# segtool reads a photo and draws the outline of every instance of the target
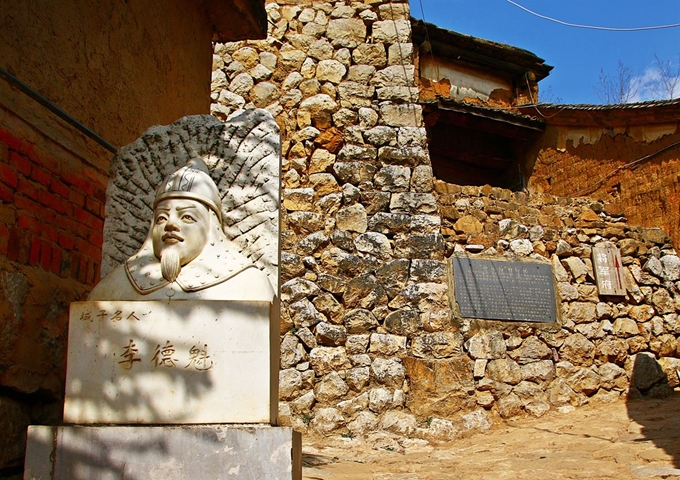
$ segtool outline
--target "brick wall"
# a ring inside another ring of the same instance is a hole
[[[2,84],[0,90],[4,89],[0,109],[0,251],[0,422],[4,434],[0,440],[0,477],[20,473],[23,463],[26,429],[29,424],[57,424],[61,422],[62,400],[64,387],[69,303],[83,300],[98,277],[100,268],[106,177],[104,173],[110,154],[59,120],[46,114],[42,107],[26,97],[17,96]]]
[[[71,278],[83,284],[92,285],[99,276],[106,186],[102,179],[86,173],[62,168],[62,162],[34,146],[17,138],[9,131],[0,129],[0,210],[3,221],[0,225],[0,254],[18,264],[37,267],[63,278]]]

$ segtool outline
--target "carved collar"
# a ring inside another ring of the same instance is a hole
[[[254,266],[245,256],[234,250],[229,241],[224,237],[208,242],[199,256],[183,267],[175,282],[186,292],[196,292],[224,282],[246,269]],[[160,262],[153,252],[151,242],[147,239],[142,248],[125,262],[125,270],[130,281],[136,291],[143,295],[149,294],[166,286],[170,283],[162,276]]]

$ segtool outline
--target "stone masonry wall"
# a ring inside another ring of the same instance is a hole
[[[627,393],[636,357],[659,358],[667,370],[678,363],[677,284],[680,262],[663,231],[631,228],[619,210],[591,201],[527,195],[489,187],[473,188],[445,184],[433,179],[415,86],[408,3],[384,0],[321,2],[282,0],[268,2],[270,37],[265,41],[215,45],[211,111],[223,120],[239,108],[262,107],[273,113],[283,133],[282,247],[281,261],[282,301],[280,394],[281,421],[303,431],[350,436],[367,435],[377,447],[400,449],[412,442],[447,439],[469,430],[487,430],[495,418],[530,413],[538,416],[553,408],[566,408],[596,400],[609,401]],[[561,322],[556,325],[471,321],[454,318],[450,304],[446,259],[469,244],[482,244],[486,257],[538,256],[552,262],[561,301]],[[591,246],[605,239],[617,243],[624,255],[631,295],[625,300],[598,298],[589,258]],[[644,393],[663,391],[664,375],[651,367],[638,388]]]
[[[467,377],[460,385],[469,387],[468,392],[458,392],[460,408],[471,409],[480,406],[506,418],[526,412],[538,416],[551,409],[577,406],[594,401],[614,401],[625,396],[636,398],[642,395],[663,395],[679,383],[676,369],[680,367],[680,322],[677,314],[680,309],[680,261],[666,233],[660,229],[631,226],[619,207],[586,198],[568,199],[542,194],[530,195],[489,187],[467,187],[435,182],[442,213],[442,231],[446,239],[447,251],[463,252],[466,245],[477,244],[485,247],[482,257],[533,258],[551,262],[557,289],[561,319],[554,325],[456,319],[459,351],[469,358]],[[624,297],[599,296],[595,282],[591,257],[592,247],[609,241],[620,249],[628,295]],[[428,407],[426,398],[421,402]]]

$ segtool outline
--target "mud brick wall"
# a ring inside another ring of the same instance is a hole
[[[668,232],[677,248],[680,244],[680,212],[677,206],[680,202],[680,158],[680,132],[677,128],[677,114],[670,120],[650,120],[648,125],[634,126],[642,120],[633,118],[629,121],[634,127],[607,128],[620,114],[596,110],[588,112],[568,112],[574,125],[549,125],[560,117],[549,119],[546,134],[537,147],[536,159],[529,183],[529,191],[543,192],[558,196],[572,197],[585,195],[624,206],[628,217],[632,223],[645,226],[662,228]],[[586,129],[578,126],[593,122],[588,116],[594,116],[599,120],[598,125]],[[641,109],[638,114],[643,120],[649,117],[653,108]]]
[[[593,401],[613,401],[629,394],[662,394],[673,384],[672,369],[678,362],[678,259],[664,231],[630,226],[620,208],[596,201],[519,193],[488,187],[469,187],[446,184],[433,178],[420,107],[416,102],[415,72],[407,3],[383,0],[316,2],[278,0],[266,4],[271,24],[268,40],[215,45],[211,112],[224,120],[236,110],[253,106],[270,110],[282,128],[283,146],[280,415],[282,423],[310,433],[368,437],[376,446],[399,450],[410,443],[445,440],[472,430],[487,430],[493,422],[519,415],[541,415],[552,409],[567,409]],[[478,321],[456,318],[450,303],[448,257],[472,244],[481,245],[486,258],[539,257],[552,264],[558,294],[559,322],[554,324]],[[594,282],[590,257],[592,246],[606,240],[615,243],[622,251],[630,294],[625,298],[599,298]]]

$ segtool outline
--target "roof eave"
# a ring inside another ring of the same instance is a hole
[[[231,41],[265,39],[267,35],[267,16],[265,8],[265,0],[203,0],[206,11],[213,25],[213,41],[222,43]]]
[[[435,25],[411,17],[412,29],[412,38],[414,43],[420,45],[428,41],[433,53],[457,62],[474,64],[491,70],[497,74],[504,72],[509,76],[514,77],[532,72],[538,81],[548,76],[553,67],[545,64],[543,59],[526,50],[508,45],[478,38],[444,29]]]

